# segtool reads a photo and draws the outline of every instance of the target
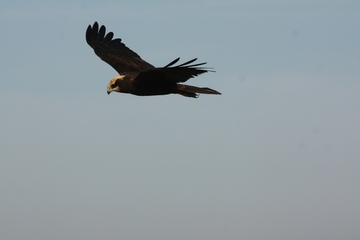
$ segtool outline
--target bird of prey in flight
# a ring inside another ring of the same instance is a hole
[[[212,70],[201,66],[207,63],[193,63],[197,60],[196,58],[179,65],[174,65],[181,59],[178,58],[163,67],[155,67],[142,59],[139,55],[127,47],[122,43],[120,38],[113,39],[114,33],[110,32],[106,34],[106,30],[105,26],[100,27],[96,21],[93,26],[89,25],[86,32],[86,41],[94,50],[95,54],[114,68],[120,75],[111,79],[107,87],[107,93],[114,92],[128,93],[140,96],[160,95],[171,94],[180,94],[184,96],[196,98],[200,94],[222,94],[217,91],[206,87],[198,87],[182,84],[189,79]]]

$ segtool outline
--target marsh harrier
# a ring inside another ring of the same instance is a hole
[[[117,38],[113,39],[114,33],[110,32],[106,34],[106,30],[105,26],[100,27],[96,21],[93,26],[89,25],[86,32],[86,41],[94,50],[95,54],[114,68],[120,75],[111,79],[107,87],[107,93],[116,92],[128,93],[140,96],[160,95],[171,94],[180,94],[184,96],[196,98],[200,94],[222,94],[217,91],[206,87],[198,87],[182,84],[191,78],[210,71],[208,68],[202,67],[205,63],[193,63],[197,60],[196,58],[179,65],[174,65],[181,59],[178,58],[163,67],[155,67],[142,59],[139,55],[127,47],[122,43],[121,39]]]

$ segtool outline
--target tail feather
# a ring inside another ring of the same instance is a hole
[[[180,94],[184,96],[189,97],[197,98],[199,94],[216,94],[221,95],[221,93],[215,90],[205,87],[198,87],[187,85],[181,84],[177,84],[178,94]]]

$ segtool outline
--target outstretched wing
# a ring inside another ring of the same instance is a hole
[[[105,35],[107,29],[103,25],[99,28],[98,22],[94,22],[93,26],[89,25],[86,32],[86,40],[89,45],[93,48],[96,55],[100,57],[104,61],[111,65],[119,74],[123,75],[129,72],[139,72],[148,69],[155,68],[153,66],[142,59],[138,54],[131,50],[122,43],[120,38],[113,39],[114,33],[110,32]]]
[[[210,72],[214,72],[208,68],[203,67],[199,67],[207,63],[205,62],[190,65],[198,59],[196,58],[182,64],[176,66],[172,66],[178,62],[180,58],[178,58],[173,61],[167,65],[161,68],[155,68],[149,69],[145,71],[140,72],[138,76],[133,80],[139,83],[147,81],[151,82],[152,81],[157,82],[161,81],[166,82],[177,82],[175,83],[185,82],[189,79],[199,75],[203,73]]]

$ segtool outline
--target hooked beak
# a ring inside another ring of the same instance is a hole
[[[112,91],[107,91],[108,96],[111,92]]]

